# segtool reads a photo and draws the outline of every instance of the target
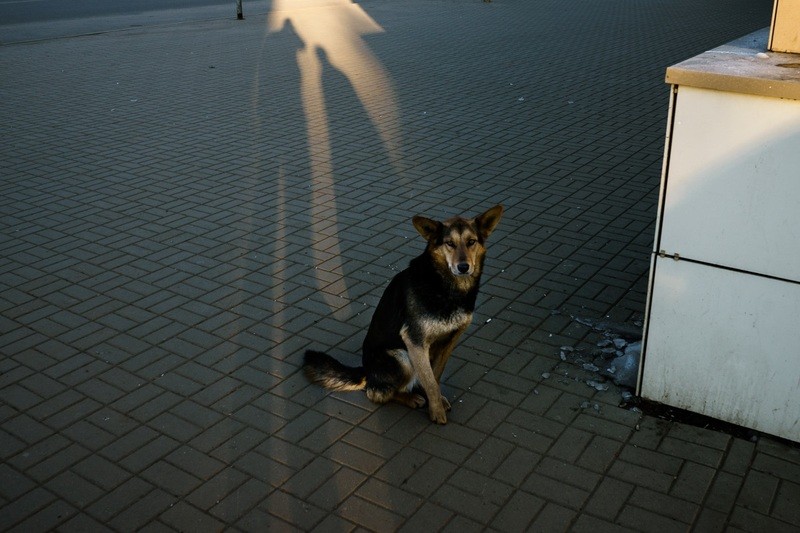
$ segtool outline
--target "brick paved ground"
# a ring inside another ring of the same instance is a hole
[[[664,67],[768,24],[769,0],[555,1],[368,0],[356,5],[331,0],[263,16],[163,26],[0,47],[0,351],[0,432],[0,531],[179,530],[492,530],[800,531],[800,449],[762,436],[755,442],[619,408],[622,390],[577,361],[606,336],[633,341],[642,318],[667,107]],[[363,333],[384,285],[423,245],[408,221],[412,214],[475,213],[499,201],[508,209],[492,241],[479,312],[445,373],[445,392],[454,404],[447,427],[432,426],[423,411],[369,404],[361,394],[327,394],[307,384],[298,369],[301,351],[313,345],[355,363]]]

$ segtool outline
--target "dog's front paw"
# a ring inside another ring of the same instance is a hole
[[[442,405],[440,408],[436,409],[433,408],[433,404],[429,404],[429,414],[431,421],[432,421],[438,424],[446,424],[447,421],[446,413]]]
[[[438,424],[446,424],[447,420],[446,411],[450,409],[449,401],[442,395],[440,395],[438,400],[429,401],[428,404],[430,420]]]

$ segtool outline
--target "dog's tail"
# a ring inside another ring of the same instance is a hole
[[[363,367],[351,367],[344,365],[326,353],[309,350],[305,352],[303,368],[305,373],[309,380],[329,390],[336,391],[351,391],[364,390],[366,386],[366,374]]]

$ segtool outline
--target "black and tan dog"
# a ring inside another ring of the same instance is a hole
[[[394,400],[415,408],[427,404],[431,421],[446,424],[446,411],[450,409],[449,401],[441,394],[439,382],[446,363],[459,338],[472,320],[486,251],[485,243],[501,218],[503,208],[499,205],[472,219],[457,217],[441,222],[419,216],[413,217],[413,225],[428,243],[425,251],[410,262],[409,267],[395,276],[384,291],[375,311],[362,347],[362,367],[350,367],[343,365],[325,353],[310,351],[305,352],[304,369],[309,379],[327,389],[336,391],[365,390],[370,401],[383,403]]]

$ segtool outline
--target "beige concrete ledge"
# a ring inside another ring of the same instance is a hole
[[[800,54],[768,52],[767,47],[769,28],[764,28],[727,44],[706,52],[668,68],[666,74],[666,82],[671,84],[772,97],[800,100]]]

